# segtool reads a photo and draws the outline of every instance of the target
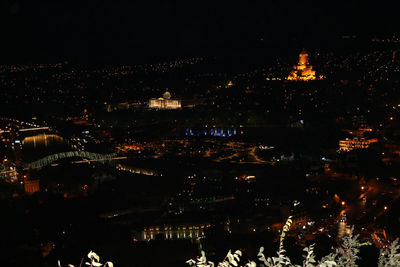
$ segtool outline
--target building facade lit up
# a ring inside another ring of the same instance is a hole
[[[372,143],[377,143],[379,139],[375,138],[371,139],[357,138],[353,138],[355,139],[351,139],[341,140],[339,142],[339,151],[347,152],[352,150],[359,149],[364,149],[369,148]]]
[[[205,223],[201,224],[187,225],[169,225],[157,226],[145,227],[141,233],[138,237],[138,240],[145,241],[154,240],[157,235],[162,235],[166,239],[196,239],[205,235],[204,231],[212,225]]]
[[[32,194],[39,191],[40,189],[40,181],[39,179],[35,180],[24,179],[24,184],[25,192],[28,194]]]
[[[309,63],[308,58],[308,53],[303,50],[300,54],[299,56],[299,60],[298,65],[293,66],[293,70],[292,71],[288,77],[288,80],[299,81],[303,81],[316,80],[316,74],[312,67]]]
[[[150,99],[149,104],[149,108],[164,109],[176,109],[181,108],[181,100],[173,99],[171,99],[171,95],[167,90],[163,95],[163,97],[158,98],[154,98]]]

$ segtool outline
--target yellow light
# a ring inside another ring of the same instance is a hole
[[[313,70],[311,65],[309,65],[308,59],[308,55],[304,50],[299,56],[299,60],[298,65],[294,66],[293,69],[294,69],[287,78],[288,80],[303,81],[315,80],[316,78],[315,71]],[[322,77],[320,76],[320,78],[324,78]]]

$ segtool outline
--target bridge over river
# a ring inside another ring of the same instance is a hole
[[[23,164],[22,167],[25,169],[39,169],[52,163],[65,158],[72,158],[76,157],[80,158],[85,159],[88,161],[104,161],[102,162],[125,158],[126,157],[117,157],[117,153],[103,154],[84,151],[71,151],[67,152],[63,152],[50,155],[49,155],[38,160],[30,163]]]

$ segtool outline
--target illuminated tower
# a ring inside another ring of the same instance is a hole
[[[308,58],[308,54],[303,50],[299,55],[299,66],[304,66],[309,65]]]
[[[300,81],[304,81],[315,80],[316,78],[315,72],[316,71],[312,70],[312,67],[309,63],[308,58],[308,54],[303,48],[303,50],[299,55],[299,60],[298,65],[293,66],[293,70],[288,77],[288,80]]]

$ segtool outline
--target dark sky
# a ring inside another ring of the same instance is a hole
[[[195,54],[234,49],[249,49],[258,45],[284,44],[290,42],[314,41],[323,45],[323,41],[344,34],[392,34],[398,21],[394,7],[386,5],[383,0],[368,4],[363,1],[241,1],[200,1],[192,0],[182,1],[150,0],[146,1],[56,0],[43,1],[37,0],[2,0],[0,6],[0,18],[1,48],[0,61],[48,61],[71,58],[96,59],[109,59],[134,58],[138,56]]]

